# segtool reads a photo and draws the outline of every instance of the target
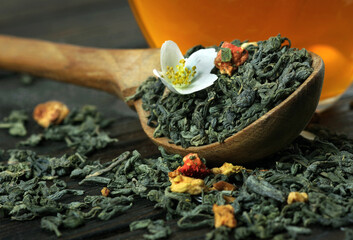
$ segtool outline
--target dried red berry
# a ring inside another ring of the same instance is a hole
[[[248,51],[242,47],[238,47],[228,42],[224,42],[221,46],[221,48],[222,48],[218,53],[214,63],[216,67],[220,70],[221,74],[227,74],[231,76],[238,66],[242,65],[247,59],[248,57]],[[230,49],[232,56],[230,61],[222,61],[222,49],[224,49],[228,49],[226,48]]]
[[[203,179],[204,178],[211,173],[210,172],[210,171],[198,156],[198,155],[194,153],[190,153],[183,158],[184,166],[180,167],[177,169],[182,175],[195,178],[199,178]]]

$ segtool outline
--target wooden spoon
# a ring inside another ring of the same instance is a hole
[[[5,36],[0,36],[0,68],[8,70],[28,73],[39,76],[102,90],[116,95],[122,99],[133,94],[138,86],[151,75],[154,68],[160,69],[160,49],[142,49],[120,50],[101,49],[81,47],[65,44],[60,44],[44,41]],[[162,146],[169,152],[184,155],[191,152],[197,153],[202,157],[206,158],[209,163],[218,165],[223,162],[245,163],[261,159],[285,147],[297,137],[310,120],[317,106],[322,86],[324,74],[324,65],[322,59],[314,53],[310,53],[313,59],[313,65],[314,71],[302,85],[284,101],[247,127],[227,139],[222,143],[214,143],[202,146],[185,148],[170,143],[168,138],[153,138],[153,129],[147,125],[147,119],[148,113],[143,110],[141,100],[130,103],[136,110],[143,128],[148,137],[157,145]]]

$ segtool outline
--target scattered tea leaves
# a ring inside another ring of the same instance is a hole
[[[178,155],[169,155],[160,147],[161,155],[153,158],[144,158],[137,151],[125,152],[108,162],[91,161],[78,152],[69,156],[54,157],[42,156],[28,150],[16,150],[0,151],[0,158],[8,161],[0,164],[0,216],[22,221],[41,218],[41,227],[54,233],[59,237],[66,228],[78,228],[92,219],[107,220],[125,212],[132,207],[136,198],[145,198],[156,203],[155,207],[165,209],[166,219],[146,220],[130,223],[130,230],[145,229],[149,232],[142,236],[146,239],[159,239],[168,237],[171,233],[171,229],[167,224],[169,219],[177,219],[177,227],[184,229],[210,228],[210,232],[206,235],[206,239],[251,239],[255,238],[266,239],[295,239],[299,235],[311,233],[310,227],[320,225],[324,227],[342,228],[348,238],[352,232],[347,226],[353,223],[353,140],[329,132],[321,128],[312,126],[306,130],[316,135],[314,139],[299,137],[286,149],[272,156],[272,161],[252,170],[243,168],[226,175],[214,171],[204,178],[206,189],[198,195],[172,192],[168,174],[184,164],[183,157]],[[214,204],[232,206],[237,225],[233,230],[224,226],[214,229],[215,222],[212,208]],[[68,187],[66,182],[60,178],[64,176],[70,176],[72,180],[87,185],[94,183],[99,190],[106,186],[110,191],[109,195],[103,197],[98,190],[96,195],[88,195],[81,189],[75,189]],[[287,203],[286,199],[291,192],[308,193],[307,201]],[[214,189],[214,184],[224,181],[236,187],[229,189]],[[225,197],[232,198],[232,202],[228,203]]]
[[[58,141],[62,141],[66,142],[67,146],[75,149],[80,154],[86,155],[95,150],[102,149],[108,145],[117,141],[117,139],[109,137],[107,133],[101,130],[113,122],[113,119],[104,119],[94,106],[87,105],[79,109],[75,109],[69,113],[69,114],[64,120],[63,124],[59,125],[52,125],[45,129],[43,133],[35,134],[31,135],[27,140],[20,142],[19,146],[30,146],[32,147],[37,145],[41,142],[45,140]]]

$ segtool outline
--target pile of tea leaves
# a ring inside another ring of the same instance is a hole
[[[249,54],[247,61],[242,65],[230,76],[223,74],[216,68],[211,71],[218,76],[218,80],[211,86],[203,90],[187,95],[182,95],[171,92],[165,93],[166,88],[160,80],[155,77],[148,78],[137,90],[136,94],[128,99],[135,99],[142,98],[143,109],[149,112],[148,125],[155,128],[153,137],[168,137],[173,143],[184,147],[205,145],[215,142],[222,142],[227,138],[246,127],[283,101],[293,92],[309,77],[313,70],[311,66],[312,60],[310,54],[304,49],[299,50],[291,47],[290,40],[279,35],[266,40],[257,42],[257,46],[251,44],[246,48]],[[194,52],[205,47],[199,45],[190,49],[185,57],[189,56]],[[235,40],[231,44],[241,46],[242,42]],[[214,47],[218,53],[222,47]]]
[[[182,156],[168,154],[160,147],[160,155],[152,158],[144,158],[136,151],[124,153],[108,162],[91,161],[85,156],[77,152],[69,156],[52,157],[39,155],[29,150],[16,150],[0,151],[0,198],[0,216],[14,220],[25,221],[41,217],[41,227],[60,236],[65,229],[80,227],[92,219],[107,220],[122,214],[132,207],[136,198],[144,198],[156,203],[155,207],[165,209],[166,218],[153,220],[146,219],[130,223],[130,230],[147,229],[148,233],[143,235],[145,239],[161,239],[173,235],[169,221],[176,218],[178,229],[210,228],[210,232],[206,235],[206,239],[248,239],[254,238],[295,239],[299,234],[311,234],[310,227],[319,225],[324,227],[339,228],[353,223],[353,140],[340,135],[336,135],[320,128],[314,127],[308,130],[317,136],[313,141],[299,137],[286,149],[272,156],[273,161],[254,169],[247,169],[231,175],[213,174],[203,179],[208,187],[221,180],[234,184],[237,188],[233,191],[206,191],[197,196],[186,193],[177,193],[171,191],[168,173],[182,165]],[[214,229],[214,214],[212,210],[213,204],[224,205],[226,195],[236,199],[231,203],[238,226],[233,229],[224,226]],[[63,179],[65,175],[81,185],[107,187],[110,191],[109,196],[95,195],[87,195],[84,190],[70,188]],[[289,193],[295,191],[308,193],[308,202],[297,202],[288,205],[286,200]],[[341,228],[349,238],[352,233],[351,228]],[[67,196],[81,196],[81,199],[70,200]]]

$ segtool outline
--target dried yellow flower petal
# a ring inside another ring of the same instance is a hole
[[[287,199],[287,203],[290,204],[294,203],[295,202],[306,202],[308,201],[308,197],[307,193],[303,192],[290,192]]]
[[[214,204],[213,207],[214,217],[215,227],[217,228],[221,226],[226,226],[230,228],[232,228],[236,227],[237,223],[237,222],[234,216],[234,208],[230,205],[223,205],[219,206],[216,204]]]
[[[172,184],[171,185],[171,191],[173,192],[184,193],[188,193],[192,195],[197,195],[201,193],[202,193],[202,191],[206,189],[205,182],[201,179],[197,179],[181,175],[177,175],[174,177],[170,177],[169,179]],[[168,175],[171,176],[171,174]]]
[[[106,187],[103,187],[101,191],[102,196],[106,197],[110,194],[110,190]]]
[[[68,114],[70,112],[69,111],[68,107],[64,104],[60,102],[56,101],[49,101],[44,103],[43,103],[36,106],[33,112],[33,117],[36,122],[40,125],[46,128],[50,126],[48,125],[55,124],[60,124]]]
[[[230,175],[234,173],[238,173],[242,170],[246,168],[243,167],[238,165],[234,165],[230,163],[225,163],[219,168],[212,168],[211,171],[214,174],[221,174],[229,176]]]

